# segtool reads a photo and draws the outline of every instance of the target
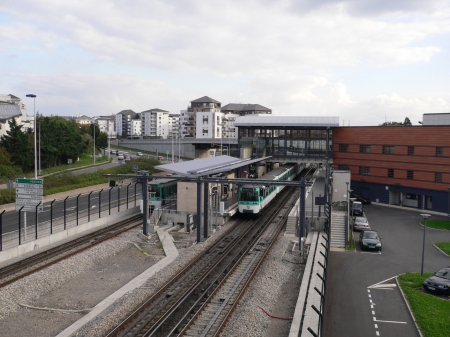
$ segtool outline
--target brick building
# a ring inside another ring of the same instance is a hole
[[[339,127],[334,129],[333,159],[335,169],[351,171],[351,189],[356,193],[370,198],[381,203],[392,204],[442,212],[448,212],[450,191],[450,125],[422,125],[420,126],[377,126],[355,127]]]

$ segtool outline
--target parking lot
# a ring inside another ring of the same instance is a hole
[[[382,252],[363,250],[356,241],[356,251],[341,252],[337,251],[330,252],[327,287],[324,336],[420,336],[395,281],[395,276],[407,272],[420,272],[422,259],[423,227],[418,223],[423,219],[419,214],[427,212],[405,208],[396,208],[372,204],[364,206],[364,212],[369,221],[370,227],[378,232],[382,239]],[[433,246],[434,242],[450,241],[450,232],[436,230],[427,228],[426,232],[424,272],[434,272],[445,266],[450,265],[450,258],[442,253]],[[432,215],[432,219],[446,219],[441,215]],[[360,232],[354,232],[357,241]]]

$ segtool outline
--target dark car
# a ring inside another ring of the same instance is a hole
[[[351,208],[352,210],[352,215],[355,216],[364,216],[363,207],[361,202],[355,201],[352,204]]]
[[[351,198],[355,198],[355,201],[361,202],[363,205],[367,205],[371,204],[371,200],[370,198],[366,198],[360,195],[352,193],[350,196]]]
[[[433,292],[441,293],[446,295],[450,295],[450,266],[442,269],[437,272],[432,276],[428,278],[423,282],[423,286],[425,290]]]
[[[381,251],[382,249],[381,236],[380,238],[377,232],[378,231],[370,230],[365,230],[367,231],[362,231],[359,237],[359,242],[363,251],[365,249],[370,250],[377,250]]]

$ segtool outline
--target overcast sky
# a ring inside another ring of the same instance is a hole
[[[425,113],[450,112],[450,1],[432,0],[271,0],[237,1],[215,0],[160,0],[94,0],[0,0],[0,94],[13,94],[23,99],[31,115],[32,101],[25,94],[36,94],[36,110],[45,115],[107,115],[130,109],[139,112],[153,108],[159,108],[175,113],[187,108],[191,101],[206,95],[223,103],[257,103],[272,109],[274,115],[338,116],[342,125],[378,125],[386,121],[402,121],[408,116],[415,126]]]

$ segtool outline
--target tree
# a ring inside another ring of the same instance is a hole
[[[0,145],[6,149],[10,156],[10,160],[17,166],[21,168],[24,172],[28,172],[32,171],[34,167],[33,150],[33,146],[30,142],[27,134],[22,131],[22,125],[18,125],[16,119],[14,118],[8,122],[10,130],[6,132],[6,135],[0,137]]]
[[[411,126],[412,124],[409,118],[407,116],[402,124],[402,122],[385,122],[379,125],[380,126]]]

